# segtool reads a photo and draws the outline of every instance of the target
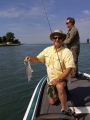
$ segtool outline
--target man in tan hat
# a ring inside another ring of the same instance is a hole
[[[53,46],[48,47],[43,50],[39,55],[35,57],[27,56],[24,61],[28,62],[29,61],[33,62],[34,63],[41,62],[45,62],[47,70],[47,85],[48,83],[47,90],[49,103],[53,105],[54,104],[55,104],[58,99],[60,100],[62,108],[60,113],[62,114],[66,114],[67,113],[66,110],[66,105],[67,97],[66,92],[65,90],[67,81],[66,79],[67,77],[70,73],[73,67],[74,68],[75,66],[74,61],[72,53],[69,49],[62,46],[63,45],[63,41],[64,41],[66,37],[66,33],[65,35],[61,30],[56,30],[50,34],[50,38],[52,41],[53,42]]]
[[[80,40],[79,33],[76,27],[74,26],[75,22],[74,18],[68,17],[66,21],[66,25],[68,29],[69,28],[66,39],[64,40],[64,44],[66,44],[68,49],[70,49],[72,52],[74,58],[75,64],[76,65],[75,69],[73,69],[72,73],[72,77],[78,77],[78,58],[80,50],[80,43],[79,38]]]

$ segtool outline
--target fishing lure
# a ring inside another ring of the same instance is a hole
[[[26,67],[26,75],[28,79],[28,82],[32,81],[31,80],[33,70],[32,70],[30,62],[28,62],[28,65]],[[26,64],[25,62],[24,64]]]

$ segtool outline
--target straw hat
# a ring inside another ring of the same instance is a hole
[[[65,41],[66,37],[66,33],[65,35],[61,30],[56,30],[50,34],[50,39],[52,40],[55,35],[59,35],[63,37]]]

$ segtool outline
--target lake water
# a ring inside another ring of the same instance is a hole
[[[41,63],[35,64],[31,64],[32,68],[34,72],[33,73],[32,81],[29,84],[25,73],[25,68],[26,66],[22,63],[26,55],[35,56],[45,48],[51,45],[47,44],[39,44],[37,45],[28,45],[4,47],[0,47],[0,120],[22,120],[25,113],[28,105],[30,101],[30,99],[35,88],[40,79],[45,75],[46,75],[46,72],[45,65]],[[90,44],[81,44],[79,59],[79,71],[84,72],[90,74]]]

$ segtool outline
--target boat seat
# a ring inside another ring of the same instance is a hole
[[[79,78],[78,79],[74,78],[71,79],[71,83],[68,83],[68,87],[71,99],[75,107],[82,106],[90,106],[90,82],[83,76],[79,76]],[[71,102],[68,102],[68,106],[72,107],[72,106]]]

